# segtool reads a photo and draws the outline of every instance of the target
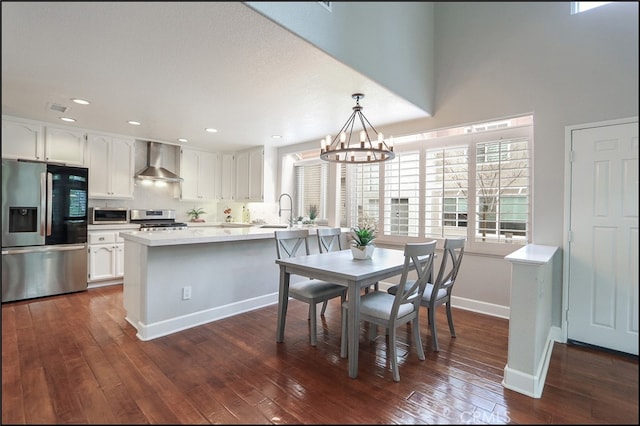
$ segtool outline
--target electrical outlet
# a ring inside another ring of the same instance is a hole
[[[182,288],[182,298],[183,300],[187,300],[191,298],[191,286],[187,286]]]

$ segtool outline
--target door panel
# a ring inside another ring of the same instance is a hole
[[[570,221],[572,238],[570,245],[568,296],[568,339],[638,355],[638,140],[638,123],[631,123],[576,130],[572,132],[571,197]]]

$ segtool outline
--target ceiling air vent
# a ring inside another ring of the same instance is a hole
[[[51,110],[56,111],[62,113],[66,112],[66,111],[68,108],[64,106],[57,104],[51,104],[50,107]]]

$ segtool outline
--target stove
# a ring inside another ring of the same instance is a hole
[[[154,210],[132,209],[130,212],[130,222],[136,224],[140,224],[140,231],[150,231],[173,230],[182,230],[187,229],[187,223],[175,222],[175,210],[167,209]]]

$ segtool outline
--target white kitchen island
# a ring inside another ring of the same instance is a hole
[[[276,251],[274,239],[274,230],[254,227],[246,228],[214,228],[210,227],[171,231],[143,232],[121,232],[125,242],[125,251],[123,295],[127,321],[136,328],[138,338],[145,341],[277,302],[279,269],[275,263]]]
[[[136,328],[138,338],[145,341],[272,304],[278,303],[279,269],[275,262],[276,256],[274,229],[255,227],[226,228],[204,227],[181,230],[172,230],[151,232],[137,231],[120,233],[125,242],[123,298],[127,321]],[[308,241],[311,248],[318,247],[314,237]],[[310,233],[315,235],[315,228],[310,228]],[[277,321],[274,316],[274,330]]]

